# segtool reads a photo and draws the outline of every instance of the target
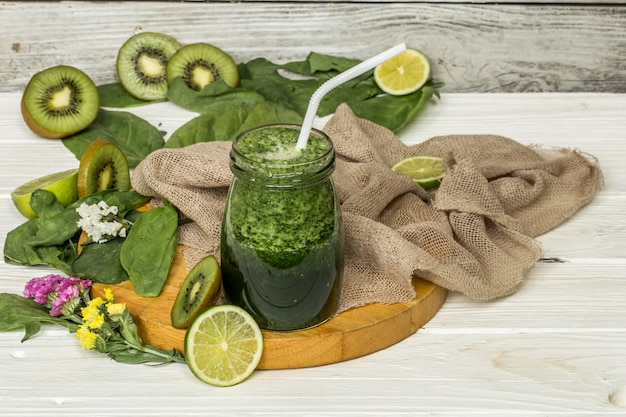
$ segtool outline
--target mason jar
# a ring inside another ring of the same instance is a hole
[[[300,130],[300,125],[277,124],[257,127],[243,132],[234,140],[230,154],[230,165],[234,178],[228,192],[221,232],[221,259],[224,288],[230,302],[247,310],[262,328],[270,330],[296,330],[318,325],[332,317],[337,310],[342,280],[344,259],[343,236],[339,203],[331,177],[335,167],[335,151],[330,138],[320,130],[312,129],[307,145],[301,151],[295,148]]]

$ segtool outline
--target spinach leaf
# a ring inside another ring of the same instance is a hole
[[[279,65],[261,57],[239,65],[240,86],[232,89],[223,80],[207,85],[200,93],[189,89],[181,79],[174,80],[167,94],[171,101],[189,110],[197,112],[201,115],[191,120],[172,134],[164,147],[173,148],[184,147],[198,142],[232,140],[239,133],[248,128],[269,123],[301,123],[313,94],[324,82],[359,63],[358,60],[311,52],[304,61],[295,61]],[[340,104],[345,103],[350,106],[357,116],[373,121],[396,132],[402,129],[422,108],[433,95],[438,95],[437,89],[443,85],[430,82],[417,92],[406,96],[390,96],[383,93],[374,80],[372,70],[332,90],[322,98],[317,115],[324,116],[334,113]]]
[[[403,96],[397,96],[383,95],[352,104],[351,108],[355,114],[360,117],[386,127],[394,132],[398,132],[409,123],[434,95],[438,95],[437,88],[442,85],[433,83],[430,81],[419,90],[411,94]]]
[[[4,257],[5,261],[12,264],[27,265],[49,265],[71,275],[72,271],[72,265],[77,256],[77,243],[80,233],[80,229],[77,224],[79,217],[75,210],[81,203],[94,204],[102,200],[111,206],[117,206],[121,215],[146,203],[150,199],[134,191],[127,191],[105,190],[80,199],[65,209],[56,200],[54,194],[44,190],[36,190],[31,197],[31,202],[41,217],[29,220],[8,233],[5,240],[4,251]]]
[[[123,151],[127,158],[130,166],[134,167],[149,154],[155,150],[162,148],[165,142],[164,136],[165,132],[160,131],[145,120],[129,112],[100,110],[96,119],[87,129],[63,140],[63,144],[79,159],[92,141],[99,139],[104,139],[114,143]]]
[[[75,332],[78,325],[62,318],[50,316],[47,308],[35,302],[34,300],[25,298],[16,294],[0,293],[0,331],[16,330],[22,328],[26,329],[22,342],[26,341],[40,330],[43,323],[50,323],[62,325],[69,329],[71,332]]]
[[[239,106],[245,106],[265,101],[264,97],[254,91],[238,88],[233,88],[229,86],[222,80],[206,85],[200,92],[188,88],[182,78],[178,77],[171,82],[168,91],[168,98],[174,103],[188,110],[202,114],[211,113],[222,113],[229,109]]]
[[[201,142],[218,141],[231,141],[240,133],[249,128],[270,123],[302,123],[302,118],[297,113],[285,107],[267,102],[262,102],[257,104],[237,106],[223,113],[210,113],[201,115],[191,120],[176,130],[166,142],[165,148],[178,148]]]
[[[79,233],[80,229],[77,223],[80,218],[80,216],[75,209],[84,203],[90,205],[104,201],[110,206],[118,206],[118,215],[123,216],[128,210],[136,208],[146,203],[150,199],[134,191],[103,190],[99,192],[83,197],[72,204],[62,211],[54,215],[40,220],[38,229],[36,235],[29,239],[27,243],[32,246],[48,246],[61,244]]]
[[[72,264],[72,275],[76,277],[93,280],[99,282],[110,284],[118,283],[129,279],[127,272],[122,266],[120,260],[120,253],[124,238],[116,238],[103,243],[92,243],[83,245],[80,255],[76,258]]]
[[[128,93],[121,83],[111,83],[97,86],[98,93],[100,98],[100,107],[119,108],[124,108],[135,107],[153,103],[156,101],[146,101],[137,98]]]
[[[177,243],[178,221],[178,212],[173,205],[166,203],[164,207],[153,208],[142,214],[131,228],[121,248],[120,257],[121,264],[127,272],[136,293],[141,296],[150,297],[155,297],[160,294],[167,278],[174,255]]]

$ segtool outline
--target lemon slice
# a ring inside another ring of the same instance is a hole
[[[392,168],[393,171],[407,175],[415,182],[423,188],[427,190],[437,187],[441,182],[445,175],[445,171],[443,162],[441,158],[428,156],[417,156],[413,157],[407,158],[396,163]]]
[[[187,329],[184,344],[186,361],[193,374],[202,381],[217,386],[231,386],[241,382],[251,375],[256,368],[261,358],[263,351],[263,338],[261,330],[250,314],[241,308],[233,305],[218,305],[209,308],[195,318]]]
[[[426,83],[430,75],[430,64],[426,56],[420,52],[414,49],[408,48],[408,49],[392,58],[378,65],[374,71],[374,77],[375,81],[381,90],[391,95],[405,95],[416,91]]]
[[[38,189],[43,189],[52,192],[63,206],[66,207],[74,202],[78,199],[77,188],[77,169],[72,169],[47,175],[28,182],[16,188],[11,194],[12,200],[18,211],[24,216],[30,219],[37,217],[30,205],[31,196],[34,191]]]

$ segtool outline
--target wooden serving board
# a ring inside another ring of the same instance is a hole
[[[448,290],[416,277],[413,282],[417,295],[411,302],[386,305],[376,303],[351,309],[336,316],[319,326],[301,331],[285,332],[263,331],[264,339],[264,352],[258,369],[302,368],[334,363],[360,357],[385,348],[404,339],[415,332],[433,317],[445,300]],[[185,329],[176,329],[171,326],[170,312],[180,286],[187,273],[187,264],[182,252],[183,247],[178,245],[167,281],[159,297],[149,298],[138,296],[129,281],[114,285],[97,283],[92,286],[93,296],[103,296],[104,288],[110,288],[114,295],[116,302],[125,303],[136,322],[139,334],[145,344],[168,350],[174,348],[184,353]]]

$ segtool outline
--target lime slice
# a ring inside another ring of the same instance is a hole
[[[396,163],[392,168],[393,171],[407,175],[415,182],[423,188],[427,190],[437,187],[441,182],[445,175],[445,171],[443,162],[441,158],[428,156],[417,156],[413,157],[407,158]]]
[[[185,337],[184,345],[187,364],[194,375],[203,382],[218,386],[231,386],[239,383],[246,379],[256,368],[261,358],[263,351],[263,338],[261,330],[250,314],[241,308],[233,305],[218,305],[209,308],[194,319],[188,328]]]
[[[43,189],[52,192],[63,206],[66,207],[74,202],[78,199],[77,188],[77,169],[73,169],[48,175],[28,182],[16,188],[11,194],[12,200],[17,209],[21,214],[30,219],[37,217],[30,205],[31,196],[34,191],[38,189]]]
[[[392,58],[378,65],[374,71],[374,77],[375,81],[381,90],[391,95],[405,95],[416,91],[426,83],[430,75],[430,64],[426,56],[420,52],[414,49],[408,48],[408,49]]]

